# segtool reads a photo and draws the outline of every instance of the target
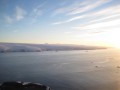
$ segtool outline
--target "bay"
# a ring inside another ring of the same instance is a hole
[[[120,77],[119,79],[120,73],[120,67],[119,69],[120,63],[120,50],[118,49],[105,49],[103,50],[89,50],[69,51],[62,51],[54,52],[56,51],[36,52],[28,52],[4,53],[0,53],[0,82],[11,81],[21,81],[39,83],[44,84],[50,86],[52,90],[119,90],[120,88]]]

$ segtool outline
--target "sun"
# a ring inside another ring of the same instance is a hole
[[[99,34],[95,37],[94,38],[96,41],[101,42],[102,42],[101,45],[104,46],[112,47],[116,48],[120,48],[120,27],[114,27],[116,28],[111,28],[110,30],[110,28],[106,30],[106,31]]]
[[[116,48],[120,48],[120,42],[118,41],[114,41],[110,42],[110,44],[111,46]]]
[[[105,40],[103,41],[109,44],[109,45],[116,48],[120,48],[120,31],[118,30],[113,30],[111,31],[106,33],[103,40]]]

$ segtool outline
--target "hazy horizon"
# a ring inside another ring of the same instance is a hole
[[[30,43],[18,42],[19,43],[15,42],[0,42],[0,44],[22,44],[35,45],[46,45],[44,44],[48,45],[46,44],[51,45],[60,45],[73,46],[89,46],[93,47],[91,46],[96,47],[101,47],[112,48],[116,48],[111,46],[106,46],[96,45],[92,45],[78,44],[73,44],[67,43],[69,44],[59,43]]]
[[[0,0],[0,42],[22,43],[41,44],[47,43],[52,44],[70,44],[79,45],[98,46],[119,47],[120,49],[120,41],[119,43],[120,37],[120,0],[33,0]]]

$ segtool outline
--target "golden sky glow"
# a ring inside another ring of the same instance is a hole
[[[0,8],[1,6],[0,13],[0,42],[16,42],[23,43],[52,43],[71,44],[90,45],[107,46],[120,47],[120,0],[38,0],[40,1],[32,0],[17,0],[15,3],[14,0],[6,0],[4,3],[4,0],[0,0]]]

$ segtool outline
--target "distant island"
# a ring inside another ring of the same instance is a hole
[[[2,43],[1,41],[0,46],[0,53],[9,52],[35,52],[50,51],[62,51],[77,50],[92,50],[103,49],[107,49],[107,47],[93,46],[79,45],[65,44],[27,44],[23,43],[25,44],[21,43]]]

